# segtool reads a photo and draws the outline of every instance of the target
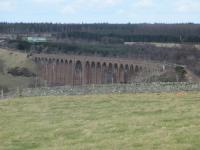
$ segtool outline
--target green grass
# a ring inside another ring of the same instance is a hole
[[[21,77],[15,77],[11,75],[7,74],[7,70],[10,68],[17,67],[24,67],[29,69],[30,71],[35,72],[36,68],[36,67],[33,62],[29,59],[28,59],[26,54],[24,53],[19,52],[15,51],[11,51],[3,49],[0,49],[0,60],[3,61],[4,65],[4,73],[0,72],[0,86],[4,86],[10,88],[23,87],[27,87],[33,82],[33,78]]]
[[[76,150],[156,150],[198,150],[200,146],[200,92],[185,93],[139,94],[118,94],[102,95],[80,96],[54,97],[42,97],[22,98],[12,99],[5,101],[0,101],[0,150]]]

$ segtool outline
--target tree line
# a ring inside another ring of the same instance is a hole
[[[111,43],[134,42],[173,42],[177,43],[184,42],[189,42],[193,43],[200,42],[200,24],[194,24],[190,23],[186,24],[64,24],[42,23],[0,23],[0,33],[9,34],[31,34],[36,33],[40,34],[45,33],[51,33],[52,36],[58,39],[82,39],[91,41],[106,42]]]

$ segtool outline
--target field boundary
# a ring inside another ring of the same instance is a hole
[[[99,85],[90,85],[74,86],[70,86],[50,87],[46,87],[30,88],[11,90],[12,91],[5,94],[5,98],[20,97],[25,97],[44,96],[57,96],[78,95],[82,95],[99,94],[120,93],[152,93],[171,92],[192,91],[200,91],[200,83],[188,83],[184,82],[176,83],[170,82],[162,83],[164,82],[159,83],[155,82],[157,83],[143,83],[123,84],[119,84]]]

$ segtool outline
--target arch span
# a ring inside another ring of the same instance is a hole
[[[87,56],[65,55],[43,54],[32,54],[32,60],[39,66],[39,70],[38,74],[42,78],[47,81],[48,84],[53,86],[56,85],[70,85],[93,84],[97,84],[120,83],[130,83],[134,82],[136,76],[141,74],[143,72],[149,73],[149,71],[158,70],[163,70],[163,64],[147,61],[135,60],[115,58],[98,57],[92,56]],[[148,69],[147,66],[151,66]]]

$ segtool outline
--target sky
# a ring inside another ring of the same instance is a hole
[[[0,0],[0,22],[41,22],[64,23],[200,23],[200,0]]]

